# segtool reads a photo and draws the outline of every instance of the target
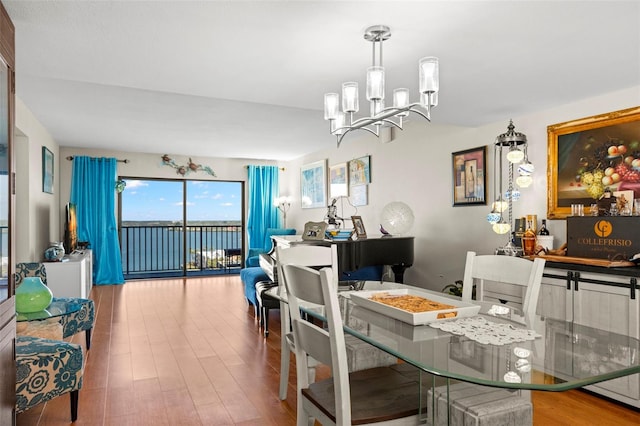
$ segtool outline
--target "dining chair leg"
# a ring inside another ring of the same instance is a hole
[[[269,318],[269,309],[264,306],[262,308],[263,325],[264,331],[264,336],[268,338],[269,332],[268,328]]]
[[[86,342],[86,346],[87,352],[90,348],[91,344],[91,335],[92,329],[87,329],[85,332]]]
[[[279,396],[281,400],[286,400],[287,395],[289,371],[290,355],[290,350],[286,335],[290,332],[288,304],[282,302],[280,303],[281,321],[281,356],[280,377]]]

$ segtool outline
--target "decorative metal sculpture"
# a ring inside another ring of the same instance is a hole
[[[176,163],[173,159],[166,154],[161,157],[162,159],[163,165],[167,165],[176,169],[176,173],[182,176],[184,176],[192,172],[203,171],[209,174],[214,177],[216,177],[215,173],[210,167],[199,164],[194,163],[189,157],[187,165],[180,165]]]

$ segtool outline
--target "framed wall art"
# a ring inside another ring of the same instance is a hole
[[[348,196],[349,194],[348,182],[347,163],[341,163],[329,167],[329,190],[330,194],[329,198],[336,198],[342,196]]]
[[[547,217],[551,219],[563,219],[570,215],[571,204],[581,204],[589,206],[597,201],[608,187],[612,191],[633,191],[635,199],[640,197],[640,106],[548,126],[547,167]],[[586,211],[587,216],[592,212]]]
[[[54,155],[47,147],[43,146],[42,149],[42,191],[46,193],[53,194],[54,190]]]
[[[367,155],[359,158],[355,159],[349,161],[349,182],[351,186],[355,185],[366,184],[371,183],[370,156]]]
[[[475,205],[486,204],[486,146],[480,147],[452,153],[453,183],[453,206]]]
[[[327,181],[326,160],[322,160],[302,166],[300,176],[301,200],[301,208],[325,208],[327,205],[327,191],[326,187]]]
[[[359,185],[351,186],[351,194],[349,198],[351,205],[355,207],[368,205],[368,185],[363,184]]]

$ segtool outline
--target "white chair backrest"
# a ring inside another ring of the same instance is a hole
[[[337,246],[333,244],[329,246],[325,246],[305,244],[299,244],[286,247],[276,246],[276,257],[278,277],[278,283],[280,286],[279,291],[280,295],[284,289],[283,280],[282,266],[286,264],[292,264],[317,268],[328,267],[332,269],[333,275],[332,279],[337,290],[338,280]]]
[[[324,364],[331,366],[334,383],[334,392],[336,408],[336,424],[351,424],[351,411],[347,354],[337,292],[334,281],[332,269],[324,268],[319,271],[308,267],[289,264],[282,267],[288,294],[295,343],[298,398],[301,398],[301,389],[309,388],[309,380],[307,375],[308,361],[307,355]],[[323,307],[327,325],[326,330],[310,321],[302,320],[300,313],[300,302],[309,302]]]
[[[463,284],[462,301],[471,302],[473,284],[476,283],[476,300],[484,300],[484,281],[521,286],[525,287],[522,303],[522,310],[525,315],[531,315],[535,314],[541,283],[545,260],[538,257],[532,261],[516,257],[500,255],[479,255],[471,251],[467,253]]]

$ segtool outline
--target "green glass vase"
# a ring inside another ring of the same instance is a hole
[[[15,300],[16,312],[22,314],[38,312],[45,310],[51,303],[53,296],[51,291],[42,281],[39,277],[25,277],[17,287],[15,293]]]

